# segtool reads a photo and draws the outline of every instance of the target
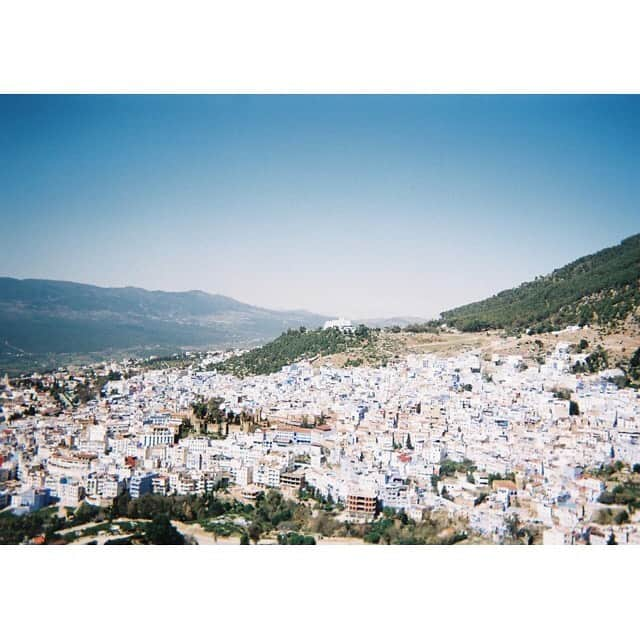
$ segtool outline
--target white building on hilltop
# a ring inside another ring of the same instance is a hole
[[[350,320],[343,318],[338,318],[338,319],[326,321],[323,326],[324,330],[335,328],[339,329],[342,333],[354,333],[355,329]]]

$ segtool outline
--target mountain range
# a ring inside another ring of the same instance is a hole
[[[302,325],[317,326],[326,320],[325,316],[302,311],[275,311],[246,304],[225,296],[196,291],[176,292],[152,291],[133,287],[107,288],[70,282],[30,279],[0,278],[0,355],[60,353],[84,353],[114,350],[204,348],[250,345],[275,337],[286,329]]]
[[[59,354],[149,353],[164,354],[183,349],[221,348],[258,345],[276,337],[288,329],[303,326],[314,328],[321,325],[328,317],[304,311],[276,311],[246,304],[225,296],[196,291],[176,292],[152,291],[134,287],[106,288],[70,282],[0,277],[0,369],[19,371],[62,361]],[[546,275],[483,300],[443,312],[439,320],[424,323],[425,328],[442,322],[464,331],[493,329],[549,331],[573,324],[618,325],[637,314],[640,307],[640,234],[635,234],[616,245],[579,259]],[[369,326],[411,325],[420,330],[415,318],[398,317],[368,321]]]

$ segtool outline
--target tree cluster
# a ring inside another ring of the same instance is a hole
[[[517,331],[527,329],[532,333],[541,333],[559,329],[572,324],[584,325],[594,323],[606,325],[623,320],[640,306],[640,233],[625,240],[619,245],[579,259],[549,274],[479,302],[468,304],[442,313],[442,321],[464,331],[480,331],[490,329],[507,329]]]
[[[235,356],[214,366],[218,371],[243,376],[275,373],[284,367],[301,360],[321,355],[328,355],[345,352],[350,348],[366,344],[370,337],[370,329],[363,324],[356,328],[354,334],[344,333],[337,329],[325,329],[308,330],[303,327],[299,329],[290,329],[271,342],[239,356]]]

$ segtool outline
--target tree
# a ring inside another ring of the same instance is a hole
[[[186,437],[191,433],[192,433],[194,429],[190,419],[188,418],[183,418],[179,426],[178,433],[178,440]]]
[[[294,532],[289,532],[285,534],[280,534],[276,537],[279,545],[315,545],[316,543],[314,536],[307,536]]]
[[[614,522],[618,525],[624,524],[625,523],[629,521],[629,515],[627,511],[625,510],[620,510],[615,514],[614,518]]]
[[[95,506],[83,501],[80,505],[75,511],[73,521],[75,525],[82,524],[89,522],[96,518],[99,510],[98,507]]]
[[[192,406],[193,411],[196,418],[200,420],[204,420],[207,414],[207,408],[205,404],[201,402],[195,402]]]
[[[249,526],[248,531],[248,535],[252,542],[257,545],[259,541],[262,532],[262,528],[259,524],[254,522]]]
[[[573,367],[573,373],[594,373],[608,368],[609,365],[608,352],[599,344],[594,351],[586,357],[584,363],[578,361]]]
[[[507,536],[513,540],[517,540],[520,535],[520,522],[519,518],[517,514],[513,514],[506,518],[505,519],[505,527]]]
[[[406,448],[410,450],[413,450],[414,448],[411,441],[410,435],[408,432],[406,440]]]
[[[249,537],[247,534],[248,533],[242,533],[240,540],[240,544],[243,545],[248,545],[250,544]]]
[[[184,537],[171,523],[167,515],[162,514],[154,516],[152,522],[145,525],[144,530],[146,538],[150,544],[159,545],[184,545],[185,541]]]
[[[630,359],[627,373],[630,379],[629,382],[634,381],[635,385],[640,379],[640,346],[634,353]]]

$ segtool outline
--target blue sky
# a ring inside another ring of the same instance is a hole
[[[398,315],[430,316],[444,309],[491,295],[640,231],[640,96],[9,96],[0,96],[0,218],[2,241],[0,275],[73,280],[107,286],[132,285],[165,290],[201,289],[271,308],[300,308],[357,318]]]

